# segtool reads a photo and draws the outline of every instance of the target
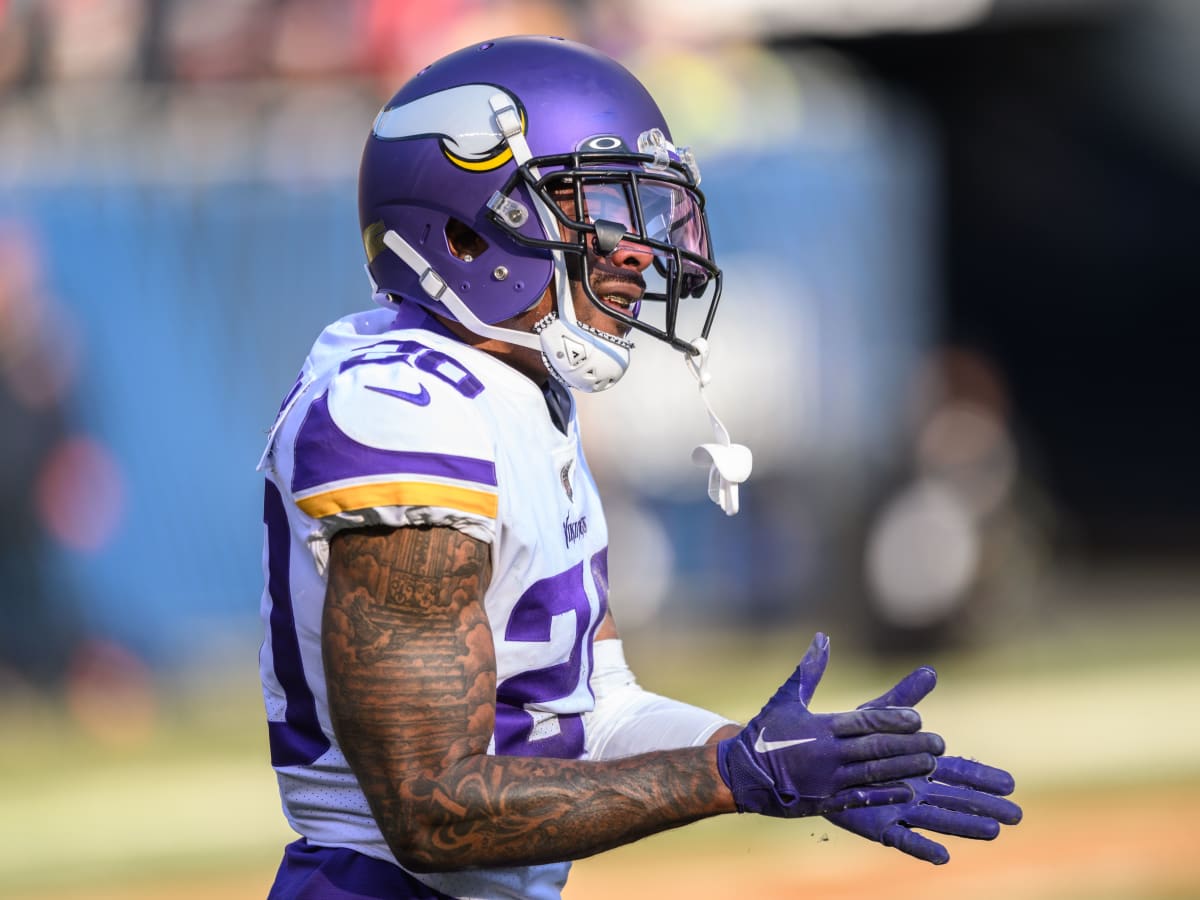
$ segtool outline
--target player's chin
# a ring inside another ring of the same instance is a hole
[[[605,309],[587,317],[584,321],[589,327],[613,337],[624,340],[632,330],[632,326],[627,322],[623,321],[615,315],[611,314]],[[631,309],[622,308],[605,303],[605,307],[613,309],[620,314],[631,315]]]
[[[623,322],[614,319],[610,319],[600,329],[611,336],[623,340],[627,339],[632,330],[631,326]]]

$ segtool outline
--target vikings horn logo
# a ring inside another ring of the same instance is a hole
[[[499,168],[512,158],[512,152],[498,127],[489,100],[501,90],[488,84],[469,84],[451,88],[422,97],[402,105],[382,110],[375,120],[373,134],[382,140],[400,140],[439,136],[442,149],[451,163],[469,171],[485,172]],[[527,130],[525,109],[510,96],[521,115],[522,131]]]
[[[573,490],[570,479],[570,471],[572,466],[573,460],[566,463],[560,470],[560,480],[569,501],[573,502]]]

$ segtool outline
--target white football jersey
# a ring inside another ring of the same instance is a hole
[[[497,668],[496,723],[490,753],[578,759],[585,754],[582,717],[595,703],[589,687],[593,637],[607,607],[607,531],[597,491],[583,456],[574,405],[564,389],[556,395],[566,414],[565,434],[551,420],[546,397],[537,385],[501,361],[455,340],[419,310],[377,310],[350,315],[327,328],[317,340],[271,431],[260,467],[266,474],[263,618],[266,633],[259,660],[272,753],[286,817],[311,844],[351,848],[372,857],[395,862],[337,743],[329,718],[320,639],[330,537],[338,530],[373,525],[431,524],[456,528],[491,545],[493,572],[484,600],[493,633]],[[554,898],[560,895],[570,863],[416,876],[438,891],[464,898]]]

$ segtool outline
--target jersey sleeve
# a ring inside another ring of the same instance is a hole
[[[471,391],[464,392],[462,379],[453,380],[400,363],[389,365],[356,365],[337,373],[308,406],[295,435],[290,489],[297,507],[318,523],[318,539],[324,544],[338,530],[369,525],[441,525],[455,528],[487,543],[494,541],[498,499],[494,442],[485,421],[481,383],[471,381]]]

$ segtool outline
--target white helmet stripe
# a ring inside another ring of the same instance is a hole
[[[434,135],[440,136],[447,151],[460,159],[470,162],[479,162],[495,158],[505,145],[505,135],[489,111],[489,98],[498,91],[494,85],[467,84],[430,94],[402,105],[382,110],[376,118],[373,129],[374,135],[387,141]],[[515,102],[506,94],[499,92],[513,108],[519,135],[521,123]]]

